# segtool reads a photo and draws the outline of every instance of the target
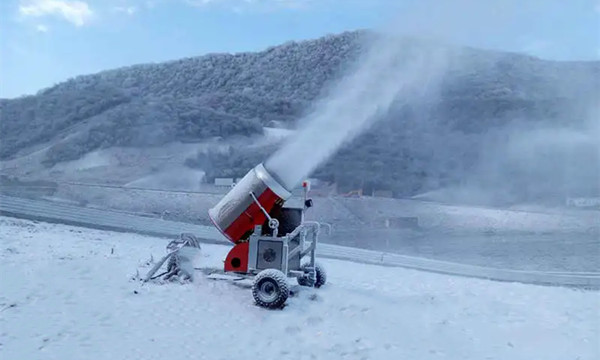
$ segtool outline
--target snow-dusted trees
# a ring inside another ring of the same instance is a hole
[[[292,128],[330,88],[331,84],[356,63],[367,39],[375,35],[364,30],[299,42],[291,42],[254,53],[214,54],[157,64],[137,65],[74,78],[31,96],[0,101],[0,158],[10,158],[29,146],[45,143],[51,146],[45,161],[46,165],[76,158],[99,147],[160,145],[173,140],[194,141],[216,136],[249,135],[260,133],[264,125],[276,123]],[[410,109],[395,107],[374,127],[346,147],[328,164],[317,170],[316,175],[337,182],[342,186],[386,189],[405,195],[465,181],[468,174],[477,168],[490,133],[516,123],[528,127],[566,126],[576,130],[590,117],[589,108],[600,95],[596,79],[600,78],[600,62],[552,62],[521,55],[471,49],[455,49],[439,91]],[[247,152],[231,155],[228,161],[214,161],[214,175],[237,174],[239,169],[251,166],[263,153]],[[420,46],[416,40],[398,39],[397,47]],[[191,159],[189,165],[198,166],[198,159]]]

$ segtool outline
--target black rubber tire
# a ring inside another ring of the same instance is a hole
[[[290,293],[287,278],[282,272],[276,269],[267,269],[258,273],[254,280],[252,292],[255,303],[259,306],[270,309],[278,309],[283,307],[288,298]]]
[[[326,284],[327,279],[327,275],[325,270],[324,270],[323,266],[318,263],[315,264],[316,278],[314,286],[315,288],[319,288],[324,285]],[[311,285],[307,279],[302,277],[298,277],[300,278],[297,278],[298,284],[302,286],[306,286],[310,287]],[[304,268],[309,265],[302,265],[303,270]]]

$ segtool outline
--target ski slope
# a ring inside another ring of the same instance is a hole
[[[596,360],[600,358],[600,292],[497,282],[323,259],[329,275],[329,283],[320,290],[305,289],[288,301],[288,306],[279,312],[254,307],[250,290],[221,281],[208,280],[200,274],[194,284],[141,284],[132,279],[138,269],[143,276],[152,257],[157,261],[165,252],[166,240],[132,234],[116,233],[0,217],[0,358],[4,360],[66,359],[262,359],[562,359]],[[218,267],[228,249],[224,246],[204,245],[199,264]]]

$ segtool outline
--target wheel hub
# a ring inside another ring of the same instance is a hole
[[[274,283],[269,281],[265,281],[260,285],[258,294],[262,301],[269,302],[273,301],[277,298],[278,294],[277,289],[277,285]]]

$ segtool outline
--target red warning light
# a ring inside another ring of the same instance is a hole
[[[303,180],[302,186],[307,192],[310,191],[310,181],[306,180],[304,182]]]

